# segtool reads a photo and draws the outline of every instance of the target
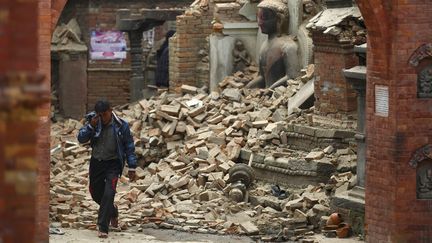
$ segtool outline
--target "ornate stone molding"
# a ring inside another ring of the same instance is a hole
[[[413,67],[417,67],[421,60],[428,57],[432,57],[432,43],[426,43],[428,44],[424,44],[421,46],[416,50],[413,53],[409,59],[409,64],[413,66]]]
[[[415,151],[412,156],[409,162],[410,166],[414,167],[412,168],[417,168],[418,164],[424,160],[427,159],[432,159],[432,144],[427,144],[420,148]]]

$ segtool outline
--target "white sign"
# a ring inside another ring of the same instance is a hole
[[[375,113],[377,116],[388,117],[389,109],[389,91],[387,86],[380,85],[376,85],[375,88]]]

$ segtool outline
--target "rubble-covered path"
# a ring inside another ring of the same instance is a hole
[[[96,231],[87,230],[65,229],[65,235],[50,235],[50,242],[55,243],[79,243],[108,242],[112,243],[116,242],[127,243],[146,242],[151,243],[170,242],[187,243],[216,242],[220,243],[224,242],[237,243],[245,243],[256,242],[245,236],[227,235],[206,234],[181,232],[173,230],[149,229],[144,229],[143,232],[138,233],[126,232],[109,232],[109,239],[99,239],[97,236]]]
[[[154,243],[167,242],[176,243],[174,242],[183,243],[187,243],[191,242],[198,243],[204,242],[208,243],[213,242],[245,243],[252,242],[257,242],[245,236],[227,235],[223,235],[205,234],[181,232],[173,230],[150,229],[146,229],[141,233],[119,232],[111,232],[108,239],[101,239],[97,238],[96,231],[71,229],[64,229],[65,235],[50,235],[50,243],[65,243],[108,242],[112,243],[117,242],[128,243],[143,242]],[[331,238],[327,238],[321,235],[316,235],[317,242],[322,243],[355,243],[364,242],[358,240],[355,238],[343,239]]]

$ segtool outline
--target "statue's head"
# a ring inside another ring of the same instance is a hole
[[[242,51],[245,49],[243,42],[240,40],[236,40],[235,45],[235,46],[237,50]]]
[[[289,12],[288,5],[286,0],[264,0],[258,4],[258,23],[260,27],[262,32],[266,34],[275,34],[280,35],[288,32],[288,24]]]

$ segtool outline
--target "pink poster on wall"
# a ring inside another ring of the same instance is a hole
[[[119,31],[91,31],[91,47],[90,56],[92,60],[105,60],[122,59],[126,59],[126,48],[127,46],[125,37],[123,32]]]

